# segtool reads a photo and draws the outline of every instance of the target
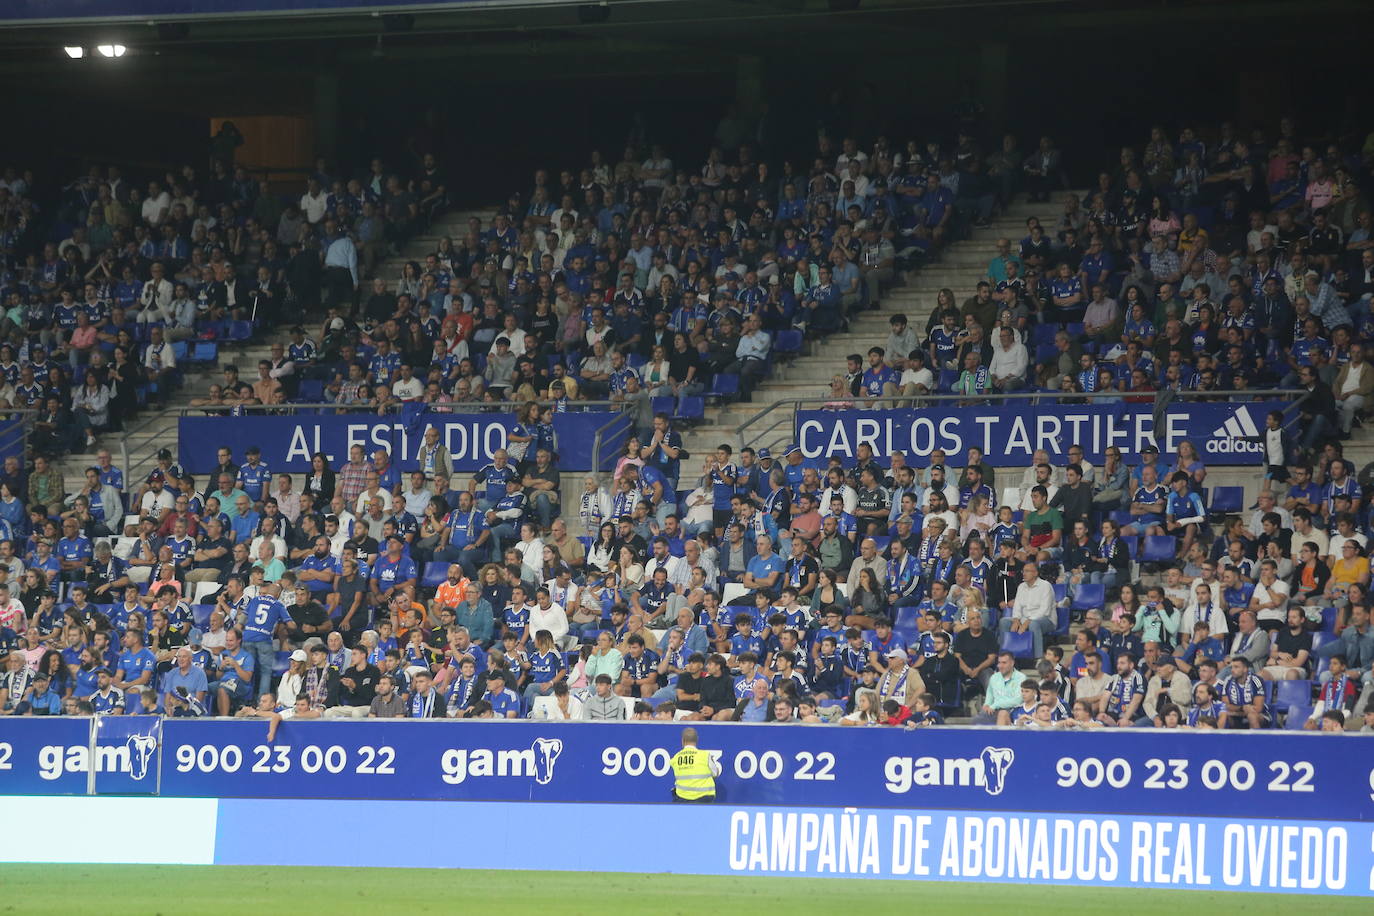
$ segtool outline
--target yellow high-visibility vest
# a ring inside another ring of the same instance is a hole
[[[672,764],[675,780],[675,791],[678,797],[689,800],[715,795],[715,788],[708,753],[695,747],[684,747],[673,757]]]

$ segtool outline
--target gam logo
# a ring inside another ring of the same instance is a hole
[[[95,749],[95,773],[124,773],[137,782],[143,780],[151,771],[150,764],[157,750],[158,741],[155,735],[131,735],[123,745],[98,745]],[[68,746],[48,745],[39,748],[38,761],[40,777],[49,781],[59,779],[63,774],[91,772],[91,753],[89,747],[78,745]]]
[[[890,757],[885,761],[884,770],[887,791],[901,795],[916,787],[957,787],[980,786],[991,796],[1001,795],[1005,787],[1006,777],[1015,759],[1013,749],[987,746],[976,758]]]
[[[552,781],[556,762],[563,750],[563,742],[558,738],[536,738],[528,749],[504,749],[476,748],[471,750],[460,748],[446,750],[441,757],[442,780],[447,784],[460,785],[470,777],[531,777],[538,785],[547,785]]]

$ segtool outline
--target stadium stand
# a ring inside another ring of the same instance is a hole
[[[1369,620],[1369,484],[1355,460],[1373,378],[1362,357],[1374,334],[1374,246],[1367,203],[1370,151],[1306,147],[1287,121],[1250,139],[1188,128],[1124,150],[1092,189],[1068,191],[1052,140],[984,152],[972,138],[895,147],[820,136],[808,169],[770,171],[741,150],[685,164],[654,145],[560,173],[542,170],[495,209],[450,212],[447,177],[432,154],[405,176],[383,167],[313,174],[299,195],[259,187],[239,169],[182,170],[136,188],[113,167],[71,181],[41,217],[32,175],[9,170],[0,182],[4,315],[0,392],[14,430],[0,483],[0,689],[5,713],[221,715],[659,718],[771,721],[776,699],[815,699],[805,720],[852,725],[974,723],[1023,727],[1317,727],[1327,710],[1374,731],[1374,631]],[[1206,469],[1195,450],[1142,457],[1147,473],[1121,463],[998,467],[945,455],[944,478],[891,460],[806,462],[790,438],[798,400],[831,407],[922,405],[938,392],[978,406],[992,393],[1155,400],[1159,393],[1296,391],[1296,421],[1264,434],[1268,475]],[[453,473],[437,449],[411,472],[363,449],[290,479],[274,474],[234,429],[243,414],[324,411],[403,416],[418,405],[446,413],[515,412],[509,448],[475,474]],[[551,415],[599,404],[629,417],[622,455],[595,481],[559,471]],[[221,453],[209,480],[186,473],[170,446],[186,413],[223,417],[223,438],[179,447]],[[432,678],[444,702],[413,685]]]

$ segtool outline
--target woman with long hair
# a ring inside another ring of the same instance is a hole
[[[50,679],[50,689],[62,698],[71,695],[74,688],[74,680],[72,675],[64,661],[62,653],[55,649],[49,649],[44,654],[39,663],[38,672],[47,674]]]
[[[604,574],[609,570],[617,555],[615,547],[616,533],[616,527],[613,523],[608,521],[601,525],[596,539],[587,552],[586,564],[591,569]]]
[[[872,618],[883,614],[887,607],[887,596],[872,570],[866,567],[860,570],[858,585],[853,595],[849,596],[851,613]]]
[[[881,717],[876,690],[868,687],[859,687],[854,694],[854,710],[840,719],[840,726],[850,726],[877,725]]]
[[[815,618],[821,617],[828,609],[833,608],[839,609],[842,617],[846,614],[846,603],[844,594],[839,588],[840,579],[837,570],[825,568],[819,571],[817,585],[812,594],[810,607]]]

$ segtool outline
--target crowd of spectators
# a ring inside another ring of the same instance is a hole
[[[222,447],[213,477],[202,485],[164,454],[146,479],[126,484],[102,452],[79,493],[68,495],[44,456],[5,464],[0,509],[11,535],[0,543],[0,615],[5,713],[155,711],[173,715],[681,718],[930,725],[970,711],[986,724],[1243,728],[1332,721],[1368,701],[1374,648],[1366,602],[1368,506],[1335,437],[1318,432],[1299,454],[1282,436],[1254,517],[1211,519],[1198,493],[1207,473],[1194,452],[1147,456],[1132,470],[1113,454],[1097,469],[1072,449],[1061,467],[1042,453],[1020,479],[1024,505],[999,505],[995,470],[974,450],[956,470],[938,453],[917,469],[900,454],[808,465],[798,450],[715,449],[695,476],[674,425],[636,394],[693,396],[721,372],[741,378],[745,394],[763,375],[777,334],[826,334],[1023,190],[1044,197],[1058,181],[1052,143],[1023,158],[1010,138],[989,158],[963,135],[952,147],[820,142],[810,169],[754,163],[747,146],[687,171],[656,149],[535,181],[485,225],[403,269],[397,290],[381,275],[364,301],[362,283],[418,226],[443,212],[443,177],[431,158],[407,187],[372,163],[369,181],[314,176],[304,198],[275,217],[299,247],[278,273],[267,258],[263,198],[221,201],[222,228],[244,246],[230,256],[223,242],[189,247],[214,264],[196,293],[197,321],[280,320],[327,308],[318,342],[297,326],[247,384],[232,366],[199,407],[281,403],[310,382],[340,406],[507,401],[520,412],[510,448],[460,486],[433,430],[413,468],[357,447],[335,468],[320,454],[308,475],[271,474],[256,451]],[[1212,176],[1191,198],[1130,154],[1083,208],[1084,253],[1074,267],[1076,198],[1054,243],[1034,224],[1020,253],[998,252],[1004,274],[959,308],[943,293],[924,341],[894,318],[892,344],[851,369],[868,395],[928,392],[932,378],[909,390],[884,355],[907,353],[915,373],[971,359],[974,378],[1006,388],[1034,381],[1026,344],[1044,327],[1068,344],[1074,380],[1099,378],[1094,361],[1141,360],[1164,345],[1162,363],[1201,373],[1212,345],[1208,273],[1227,272],[1227,333],[1260,368],[1291,320],[1242,321],[1260,304],[1230,272],[1229,216],[1248,182],[1230,157],[1265,162],[1266,146],[1223,139],[1217,152],[1198,149]],[[592,476],[575,499],[582,538],[564,521],[551,413],[587,398],[634,399],[636,431],[607,488]],[[1187,306],[1149,256],[1117,271],[1107,252],[1139,253],[1146,229],[1126,219],[1147,178],[1186,216],[1164,239],[1192,276]],[[1299,277],[1321,264],[1313,297],[1334,286],[1342,251],[1323,261],[1311,240],[1340,211],[1307,193],[1325,174],[1304,155],[1296,162],[1306,190],[1289,214],[1313,226],[1284,239]],[[164,208],[159,184],[125,203],[180,250],[174,181]],[[1292,367],[1304,386],[1348,352],[1342,372],[1367,380],[1346,335],[1345,349],[1299,348],[1314,364]],[[1090,317],[1108,292],[1144,311],[1119,342]],[[180,329],[149,304],[134,316],[154,346]],[[185,268],[162,252],[146,261],[145,294]],[[1078,295],[1042,297],[1039,271],[1051,267],[1073,288]],[[1320,313],[1358,331],[1359,296]],[[993,329],[1021,359],[984,353],[976,342]],[[1164,538],[1167,562],[1137,563],[1131,553]],[[1284,706],[1272,688],[1295,681],[1308,691]],[[1278,244],[1265,225],[1240,255]],[[1319,313],[1294,289],[1292,318]],[[1059,645],[1077,608],[1074,656]],[[116,200],[107,171],[91,201]],[[1231,375],[1226,385],[1259,387],[1268,377]]]
[[[1144,147],[1126,146],[1085,195],[1063,192],[1062,213],[1028,217],[1023,239],[1001,238],[981,280],[962,294],[944,288],[923,329],[893,315],[890,335],[865,353],[851,355],[829,392],[842,405],[856,398],[936,393],[966,395],[970,404],[989,393],[1029,390],[1062,395],[1097,393],[1094,403],[1149,401],[1158,391],[1223,392],[1283,388],[1301,394],[1299,434],[1270,465],[1310,457],[1326,440],[1348,438],[1374,388],[1364,351],[1374,340],[1374,241],[1368,197],[1374,149],[1304,142],[1287,118],[1271,134],[1260,128],[1243,137],[1228,123],[1206,140],[1187,127],[1175,139],[1156,126]],[[1035,155],[1010,185],[1028,187],[1033,201],[1061,194],[1056,182],[1031,173]],[[987,163],[1002,162],[1017,141],[1009,136]],[[1049,163],[1059,158],[1047,138],[1040,143]],[[975,147],[962,169],[981,157]]]

